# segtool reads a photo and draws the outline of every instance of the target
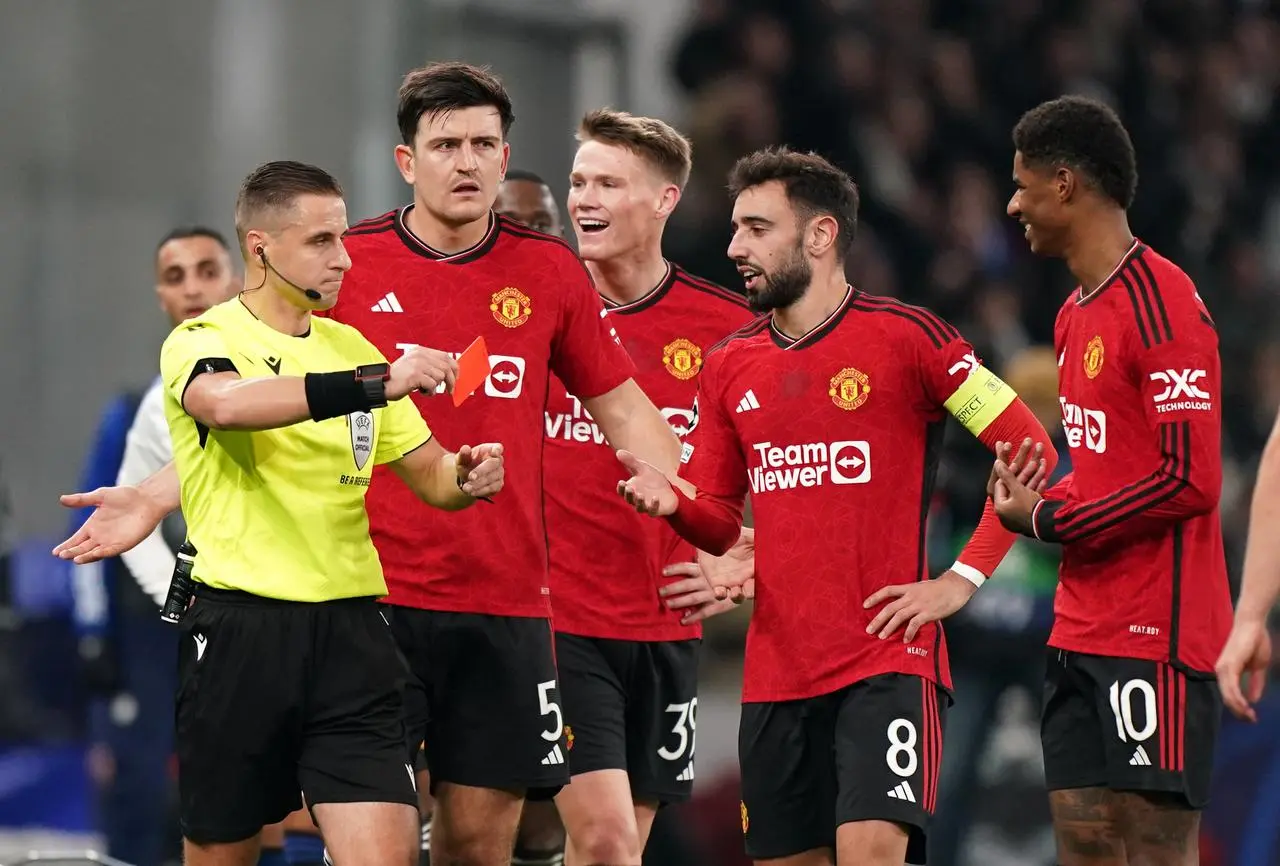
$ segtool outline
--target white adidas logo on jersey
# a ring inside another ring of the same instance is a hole
[[[893,789],[887,792],[888,797],[895,799],[903,800],[912,803],[918,802],[908,781],[903,781]]]
[[[402,313],[404,311],[394,292],[390,292],[370,308],[372,312]]]

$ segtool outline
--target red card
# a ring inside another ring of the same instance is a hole
[[[484,338],[480,336],[473,341],[457,360],[458,372],[452,395],[455,407],[460,406],[478,388],[482,385],[491,372],[489,356]]]

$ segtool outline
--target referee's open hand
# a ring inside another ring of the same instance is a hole
[[[131,549],[148,536],[163,519],[164,514],[145,493],[133,486],[100,487],[94,491],[62,495],[60,499],[62,506],[77,509],[93,507],[93,511],[77,531],[53,549],[54,556],[80,564],[86,564],[118,555]]]
[[[385,390],[388,400],[397,400],[415,391],[431,394],[452,390],[458,373],[457,361],[446,352],[424,347],[417,347],[410,350],[392,364]]]
[[[465,494],[477,499],[486,499],[499,492],[504,485],[505,475],[503,456],[503,445],[495,443],[486,443],[474,446],[462,446],[456,453],[456,467],[459,485]]]

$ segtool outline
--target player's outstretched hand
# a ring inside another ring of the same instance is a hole
[[[668,610],[684,612],[680,622],[686,626],[738,608],[740,601],[728,598],[718,599],[714,588],[698,562],[683,562],[667,566],[662,573],[667,577],[680,578],[660,587],[659,594]],[[754,580],[750,579],[750,597],[754,597]]]
[[[1009,466],[1010,470],[1026,486],[1037,493],[1042,493],[1047,483],[1048,478],[1047,467],[1042,457],[1044,448],[1043,443],[1033,443],[1029,437],[1023,440],[1016,454],[1011,458],[1013,443],[1000,441],[996,443],[995,453],[997,462],[1002,462]],[[989,498],[993,497],[998,476],[994,464],[988,480],[986,491]]]
[[[464,493],[478,499],[488,498],[500,491],[504,485],[505,475],[502,444],[484,443],[473,447],[464,445],[457,451],[455,459],[459,484]]]
[[[437,393],[443,384],[445,390],[451,391],[456,380],[458,370],[457,361],[446,352],[424,347],[417,347],[407,352],[390,366],[390,377],[386,383],[385,389],[388,400],[398,400],[415,390],[430,394]]]
[[[658,517],[666,516],[675,512],[678,500],[669,480],[658,468],[625,450],[619,450],[615,454],[631,476],[628,480],[619,482],[617,486],[618,493],[639,512]]]
[[[1271,662],[1272,650],[1270,635],[1265,621],[1237,620],[1233,626],[1226,644],[1216,664],[1216,673],[1224,704],[1239,718],[1251,722],[1257,722],[1257,716],[1254,707],[1262,698]]]
[[[950,569],[934,580],[884,586],[864,600],[864,610],[885,604],[866,628],[867,634],[877,634],[881,640],[887,639],[905,626],[903,641],[910,644],[925,624],[938,621],[952,615],[966,604],[977,588],[975,584]]]
[[[151,498],[138,488],[132,486],[101,487],[91,492],[61,495],[60,501],[63,506],[75,509],[90,507],[95,509],[77,531],[53,549],[54,556],[83,565],[118,555],[133,548],[150,534],[163,519],[164,515]]]

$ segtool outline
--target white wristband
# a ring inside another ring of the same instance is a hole
[[[987,579],[987,576],[974,567],[967,565],[957,560],[951,567],[950,570],[955,572],[974,584],[975,587],[980,588]]]

